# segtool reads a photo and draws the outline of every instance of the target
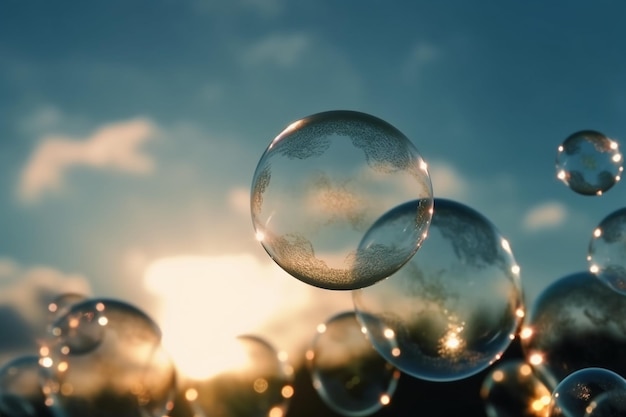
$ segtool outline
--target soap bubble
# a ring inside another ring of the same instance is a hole
[[[623,353],[626,349],[626,298],[604,285],[589,272],[583,271],[566,276],[554,282],[540,293],[531,307],[520,333],[523,351],[528,362],[537,370],[541,377],[551,389],[571,373],[584,368],[597,367],[610,369],[618,373],[626,375],[626,357]]]
[[[490,221],[474,210],[458,202],[435,198],[434,211],[427,239],[413,258],[394,275],[370,287],[354,291],[353,297],[358,319],[367,330],[374,347],[384,358],[404,372],[418,378],[434,381],[451,381],[465,378],[480,372],[497,360],[512,341],[524,314],[522,293],[518,267],[508,243]],[[409,206],[405,206],[407,210],[416,210]]]
[[[594,398],[586,408],[584,417],[622,417],[626,416],[626,389],[617,388],[606,392],[602,393],[594,397]]]
[[[572,190],[583,195],[601,195],[612,187],[620,178],[623,168],[623,159],[617,142],[596,131],[588,130],[583,130],[570,135],[558,148],[556,162],[557,178],[563,182]]]
[[[330,111],[313,115],[294,122],[275,138],[261,157],[253,177],[251,193],[251,213],[256,236],[271,258],[288,273],[306,283],[322,288],[339,290],[366,287],[389,276],[409,260],[420,247],[430,222],[432,205],[432,186],[426,164],[410,140],[387,122],[367,114],[350,111]],[[402,203],[418,199],[419,203],[414,206],[414,212],[371,230],[376,221]],[[369,237],[364,243],[363,236],[369,230]]]
[[[607,369],[594,367],[581,369],[574,372],[561,381],[554,390],[551,397],[549,417],[584,417],[591,405],[592,401],[596,399],[600,395],[615,390],[626,390],[626,380],[616,373]]]
[[[356,318],[354,311],[349,311],[334,316],[325,323],[318,326],[316,335],[307,356],[314,387],[326,405],[336,412],[345,416],[364,416],[371,415],[389,403],[396,388],[401,373],[377,353],[367,338]]]
[[[626,295],[626,207],[615,211],[603,219],[594,231],[589,245],[587,258],[590,272],[612,289],[623,295]]]
[[[486,376],[481,387],[480,395],[485,405],[485,410],[488,417],[548,417],[549,405],[551,396],[551,392],[534,374],[530,365],[519,359],[514,359],[496,364]]]
[[[290,399],[294,395],[293,382],[293,371],[284,358],[273,346],[261,337],[250,335],[240,335],[231,345],[226,341],[221,341],[222,345],[228,346],[228,352],[224,352],[223,362],[228,367],[208,376],[204,379],[183,379],[180,384],[184,396],[196,416],[245,417],[285,417]]]
[[[38,417],[50,415],[42,389],[42,377],[39,362],[39,357],[36,355],[25,355],[14,358],[5,364],[0,369],[0,416],[7,417]]]
[[[175,369],[172,361],[162,348],[160,329],[152,319],[136,307],[121,301],[109,299],[90,299],[72,306],[67,313],[55,322],[52,329],[54,344],[40,348],[40,362],[46,373],[44,389],[49,395],[53,405],[65,417],[96,415],[102,417],[125,416],[143,416],[161,417],[172,405],[172,399],[175,392]]]
[[[67,313],[72,306],[80,302],[82,302],[88,299],[85,295],[77,293],[63,293],[54,298],[48,305],[48,310],[51,322],[53,322],[60,317]]]

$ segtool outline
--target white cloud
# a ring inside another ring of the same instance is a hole
[[[237,335],[252,334],[265,338],[277,349],[288,353],[292,359],[292,365],[299,361],[314,336],[317,325],[338,312],[354,309],[350,292],[322,290],[305,284],[290,276],[266,258],[265,263],[249,254],[214,256],[184,255],[157,259],[146,268],[144,275],[144,284],[149,291],[159,296],[162,309],[153,316],[163,329],[163,343],[184,375],[199,378],[224,370],[233,352],[223,351]]]
[[[436,198],[447,198],[455,200],[462,201],[466,199],[469,193],[469,185],[467,179],[454,166],[442,161],[428,162],[428,167],[433,187],[433,193]]]
[[[404,66],[404,75],[407,80],[413,80],[424,67],[440,59],[442,52],[440,48],[429,42],[424,41],[420,41],[413,46],[409,53]]]
[[[250,214],[250,190],[242,187],[238,187],[230,190],[229,192],[228,199],[230,207],[238,213],[243,214]]]
[[[247,65],[253,65],[272,64],[278,67],[285,68],[291,68],[297,64],[310,46],[311,42],[309,38],[302,34],[296,34],[282,35],[274,34],[251,45],[242,55],[242,62]]]
[[[568,211],[566,206],[558,202],[553,201],[549,201],[536,205],[527,211],[523,219],[523,225],[527,230],[532,231],[555,228],[563,224],[568,216]]]
[[[89,167],[94,169],[118,171],[134,174],[145,174],[151,172],[154,168],[154,161],[142,151],[141,146],[147,141],[153,138],[156,132],[155,126],[147,119],[138,118],[133,120],[108,124],[100,127],[88,137],[83,139],[77,139],[65,136],[44,136],[37,147],[33,152],[22,172],[18,189],[20,200],[27,202],[34,202],[46,192],[57,190],[63,187],[69,169],[77,167]]]

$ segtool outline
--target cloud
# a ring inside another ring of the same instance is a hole
[[[466,199],[469,193],[469,184],[465,177],[453,166],[446,162],[440,161],[428,162],[428,167],[433,187],[433,193],[436,198],[447,198],[461,201]]]
[[[142,152],[141,146],[147,141],[153,138],[156,132],[155,126],[147,119],[139,118],[132,120],[108,124],[100,127],[88,137],[83,139],[77,139],[66,136],[44,136],[26,164],[22,172],[18,188],[19,198],[25,202],[36,202],[44,193],[57,190],[63,187],[68,173],[74,167],[88,167],[94,169],[125,172],[132,174],[147,174],[154,170],[154,162],[149,156]]]
[[[67,273],[48,266],[36,266],[26,267],[9,258],[0,258],[0,335],[11,335],[10,340],[0,340],[0,362],[4,363],[8,359],[24,353],[36,353],[36,340],[45,336],[46,327],[52,318],[51,314],[48,310],[48,304],[61,295],[71,293],[83,295],[87,297],[91,296],[91,288],[86,278],[79,274]]]
[[[229,352],[223,352],[223,346],[230,346],[229,341],[242,334],[251,334],[265,338],[278,350],[287,352],[292,359],[292,364],[299,361],[314,336],[317,325],[336,313],[354,309],[350,293],[322,290],[305,284],[290,276],[266,258],[265,263],[250,254],[241,253],[220,256],[182,255],[157,259],[146,268],[144,275],[144,284],[149,291],[159,296],[162,310],[154,316],[163,331],[163,342],[183,374],[198,378],[204,377],[225,369],[218,369],[228,363]]]
[[[281,68],[292,68],[299,62],[303,54],[305,54],[311,43],[310,39],[306,35],[295,33],[297,34],[282,35],[274,34],[251,45],[242,55],[242,62],[247,65],[256,65],[271,64]]]
[[[536,231],[555,228],[563,224],[568,216],[568,211],[566,206],[558,202],[553,201],[549,201],[536,205],[527,211],[523,219],[523,224],[527,231]]]
[[[404,77],[408,80],[413,80],[422,70],[426,66],[440,59],[442,54],[441,48],[438,47],[429,42],[421,41],[416,43],[410,51],[404,65]]]

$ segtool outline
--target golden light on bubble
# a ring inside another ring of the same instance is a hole
[[[395,338],[395,333],[392,329],[388,328],[386,328],[383,333],[384,337],[388,339],[392,339]]]
[[[595,230],[594,228],[593,235],[594,237],[598,238],[603,235],[602,234],[603,232],[601,228],[596,228]]]
[[[322,323],[318,325],[316,329],[319,334],[321,334],[325,333],[326,329],[326,325],[323,323]]]
[[[186,400],[191,401],[189,402],[195,401],[198,397],[198,392],[197,390],[193,388],[190,388],[185,391],[185,396]]]
[[[253,388],[255,392],[259,393],[263,393],[267,390],[269,385],[267,380],[263,378],[257,378],[253,383]]]
[[[290,385],[285,385],[281,390],[281,394],[283,397],[283,398],[287,399],[291,398],[294,394],[294,388]]]
[[[504,372],[500,370],[495,370],[492,375],[492,379],[496,382],[500,382],[504,380],[505,376]]]
[[[518,308],[515,313],[518,318],[523,318],[525,316],[525,312],[524,309],[520,308]]]
[[[597,274],[600,270],[599,266],[596,264],[591,264],[589,268],[590,273],[595,274]]]
[[[533,331],[531,327],[523,327],[520,332],[520,338],[522,339],[526,339],[530,338],[533,334]]]
[[[543,357],[541,354],[537,353],[532,353],[529,357],[529,361],[531,365],[539,365],[543,363]]]
[[[399,357],[401,353],[401,352],[400,348],[397,347],[393,347],[391,351],[391,355],[395,357]]]
[[[565,180],[567,175],[565,171],[563,170],[559,170],[557,174],[557,178],[561,180]]]
[[[269,410],[268,417],[282,417],[284,414],[284,410],[280,407],[278,407],[276,406]]]
[[[532,368],[528,365],[526,364],[524,364],[520,366],[519,371],[522,376],[530,376],[532,372]]]
[[[390,404],[391,400],[391,397],[387,394],[382,394],[379,400],[381,404],[385,406],[386,405]]]

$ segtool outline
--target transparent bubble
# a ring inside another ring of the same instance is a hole
[[[619,181],[623,168],[623,159],[617,142],[596,131],[584,130],[575,133],[566,138],[564,142],[559,146],[556,161],[557,178],[567,185],[572,190],[583,195],[601,195],[612,187]]]
[[[483,381],[480,392],[480,396],[485,405],[485,410],[488,417],[548,417],[549,406],[551,395],[550,391],[533,372],[531,366],[521,360],[513,359],[495,364]]]
[[[306,355],[314,387],[326,405],[336,412],[345,416],[366,416],[374,413],[390,402],[400,376],[400,371],[380,356],[366,336],[353,311],[349,311],[334,316],[325,323],[318,326],[316,335]]]
[[[588,249],[588,254],[587,259],[589,266],[589,271],[610,288],[625,296],[626,294],[626,207],[613,212],[602,220],[598,226],[594,229]]]
[[[435,381],[451,381],[468,377],[481,371],[497,360],[513,340],[524,313],[519,270],[509,245],[492,223],[476,211],[460,203],[443,199],[435,199],[433,216],[427,238],[421,248],[410,261],[391,277],[370,287],[354,291],[353,297],[358,319],[367,330],[374,347],[391,363],[404,372],[418,378]],[[405,206],[407,210],[415,210],[409,206]]]
[[[288,364],[282,354],[260,336],[242,335],[237,338],[222,359],[229,367],[203,379],[188,379],[181,381],[181,389],[195,416],[246,417],[285,417],[290,400],[294,393],[293,382],[293,370]]]
[[[584,417],[589,410],[592,402],[602,394],[615,390],[626,390],[626,380],[616,373],[607,369],[594,367],[581,369],[572,373],[560,382],[552,393],[549,409],[549,417]]]
[[[48,305],[48,310],[51,322],[55,321],[60,317],[67,313],[72,306],[80,302],[82,302],[88,299],[88,297],[82,294],[76,293],[63,293],[52,300]]]
[[[72,306],[69,311],[55,322],[52,330],[56,338],[51,346],[40,349],[40,362],[46,371],[45,390],[50,393],[50,399],[55,410],[65,417],[96,415],[102,417],[125,416],[163,416],[172,405],[172,399],[175,392],[175,369],[173,363],[161,345],[161,332],[155,322],[141,310],[125,302],[109,299],[90,299]]]
[[[326,289],[353,289],[368,286],[389,276],[410,259],[422,243],[431,217],[432,188],[426,164],[412,142],[393,126],[373,116],[353,111],[331,111],[313,115],[294,122],[274,139],[260,159],[253,178],[251,193],[251,214],[257,238],[273,260],[287,272],[303,282]],[[374,225],[376,221],[399,205],[411,200],[419,200],[412,213],[384,223],[384,227]],[[369,237],[364,240],[364,234],[369,230]]]
[[[586,408],[585,411],[584,417],[621,417],[626,416],[626,389],[617,388],[597,395],[594,398]]]
[[[527,360],[539,373],[542,379],[553,390],[560,381],[573,372],[584,368],[597,367],[610,369],[620,374],[626,375],[626,357],[623,353],[626,349],[626,298],[604,285],[589,272],[583,271],[566,276],[554,282],[540,293],[531,307],[520,333],[523,351]]]
[[[39,357],[35,355],[25,355],[14,358],[5,364],[0,369],[0,416],[5,417],[37,417],[50,415],[42,389],[42,377],[39,362]]]

